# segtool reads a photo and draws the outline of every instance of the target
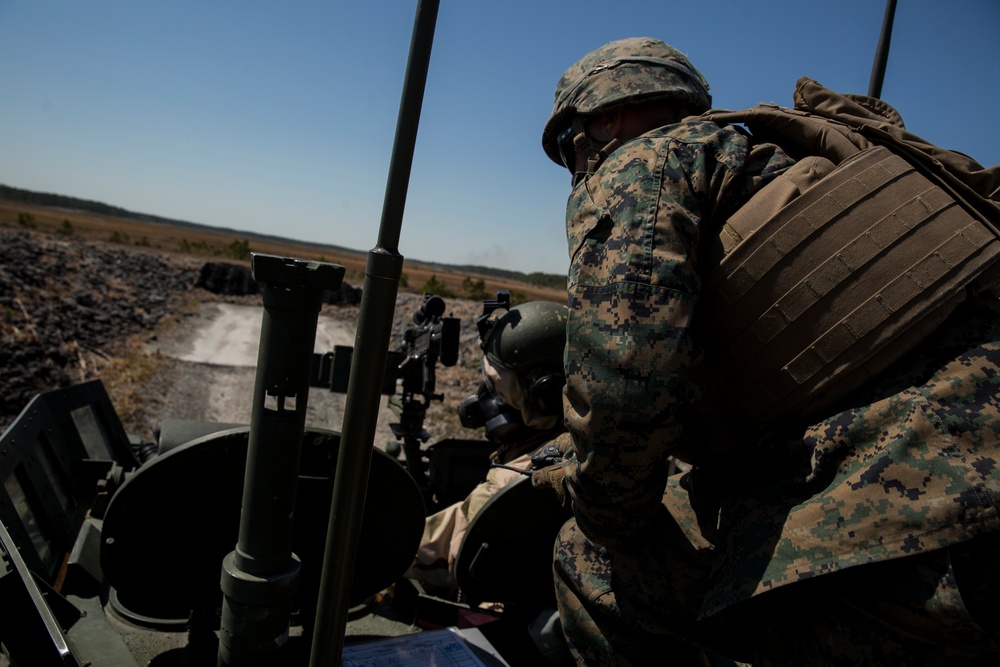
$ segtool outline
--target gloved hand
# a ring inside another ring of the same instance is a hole
[[[550,441],[543,447],[534,453],[531,458],[531,466],[532,470],[540,470],[546,467],[560,463],[563,459],[567,458],[567,452],[572,452],[572,440],[569,432],[564,432]]]
[[[563,463],[557,463],[533,472],[531,476],[531,481],[533,488],[542,490],[550,489],[561,506],[567,509],[571,508],[571,500],[566,488],[565,477],[565,467]]]

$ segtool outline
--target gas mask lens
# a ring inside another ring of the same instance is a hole
[[[483,378],[478,387],[476,394],[465,399],[458,406],[460,420],[464,428],[478,428],[483,426],[491,419],[501,413],[503,402],[494,389],[488,362],[483,356],[481,367]]]

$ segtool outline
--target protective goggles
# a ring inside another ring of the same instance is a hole
[[[558,153],[563,164],[571,173],[575,172],[576,156],[576,152],[575,139],[576,135],[583,131],[582,122],[578,119],[574,118],[572,123],[559,132],[556,137],[556,141]]]

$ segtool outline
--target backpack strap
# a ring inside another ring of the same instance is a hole
[[[797,160],[810,156],[823,156],[836,165],[851,156],[873,145],[871,141],[845,123],[817,116],[806,111],[769,104],[763,104],[752,108],[738,111],[712,109],[702,114],[698,119],[723,124],[741,124],[749,129],[756,142],[768,142],[777,144],[787,153]]]

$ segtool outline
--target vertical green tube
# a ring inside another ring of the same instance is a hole
[[[438,0],[419,0],[417,8],[388,178],[377,245],[369,252],[347,394],[341,444],[338,458],[310,659],[311,667],[327,667],[340,664],[344,641],[350,592],[363,513],[380,397],[403,258],[398,252],[398,243],[438,9]]]

